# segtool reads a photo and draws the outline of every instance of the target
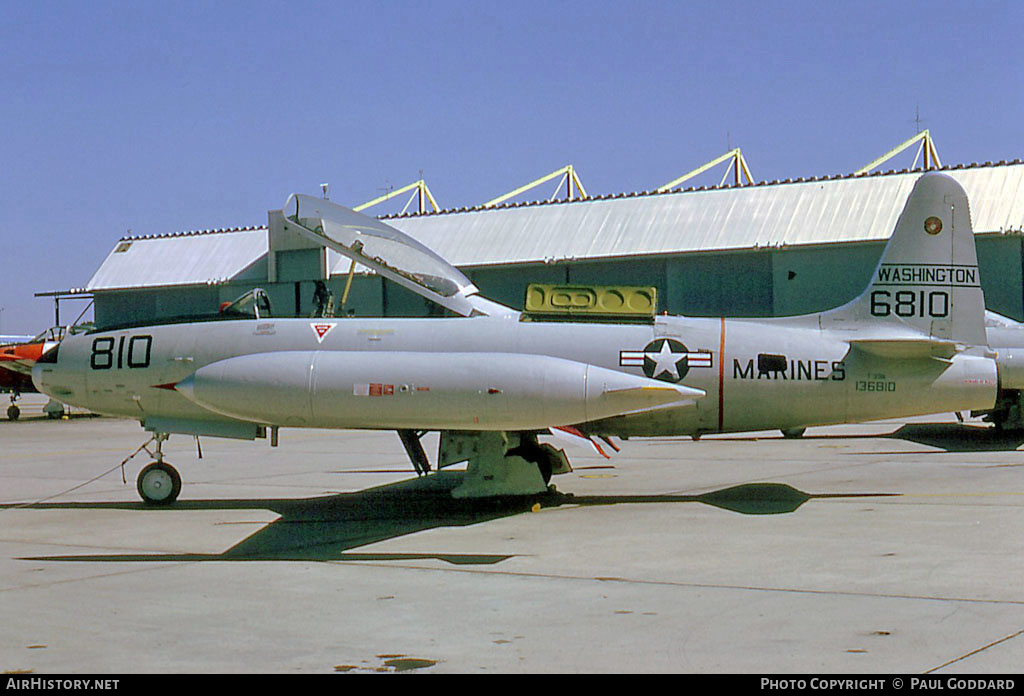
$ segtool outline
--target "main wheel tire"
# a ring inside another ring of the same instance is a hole
[[[137,480],[137,490],[144,501],[150,505],[169,505],[177,499],[181,488],[181,479],[176,469],[168,464],[159,462],[153,462],[144,468],[139,474]]]
[[[790,428],[781,430],[783,437],[789,439],[794,439],[801,438],[806,431],[806,427],[797,427],[795,428]]]

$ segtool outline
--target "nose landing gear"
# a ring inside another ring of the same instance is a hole
[[[7,410],[7,416],[10,421],[17,421],[21,414],[20,408],[15,403],[20,397],[20,393],[14,391],[10,398],[11,404]]]
[[[169,505],[176,500],[180,492],[182,483],[180,476],[176,469],[164,460],[162,450],[162,443],[168,439],[169,434],[163,433],[154,433],[153,437],[132,454],[125,462],[135,456],[139,451],[144,450],[155,460],[141,470],[137,478],[137,490],[146,504],[156,506]],[[151,452],[147,446],[155,441],[155,452]]]
[[[168,505],[176,500],[181,488],[181,478],[175,468],[164,462],[154,462],[142,469],[137,478],[137,489],[140,495],[147,504],[154,505]]]

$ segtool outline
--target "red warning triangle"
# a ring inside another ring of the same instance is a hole
[[[316,335],[318,342],[322,342],[327,334],[333,329],[336,324],[332,323],[312,323],[310,325]]]

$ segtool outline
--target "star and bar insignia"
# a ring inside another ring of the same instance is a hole
[[[647,377],[670,382],[679,382],[688,372],[690,368],[712,368],[713,354],[706,351],[691,352],[683,343],[673,339],[661,338],[650,342],[642,351],[620,351],[619,365],[625,367],[641,367]]]

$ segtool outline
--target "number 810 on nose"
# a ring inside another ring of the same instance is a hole
[[[126,343],[126,337],[122,336],[116,342],[114,337],[100,337],[93,340],[90,360],[90,367],[95,370],[131,368],[149,368],[151,358],[152,336],[146,335],[132,336]]]

